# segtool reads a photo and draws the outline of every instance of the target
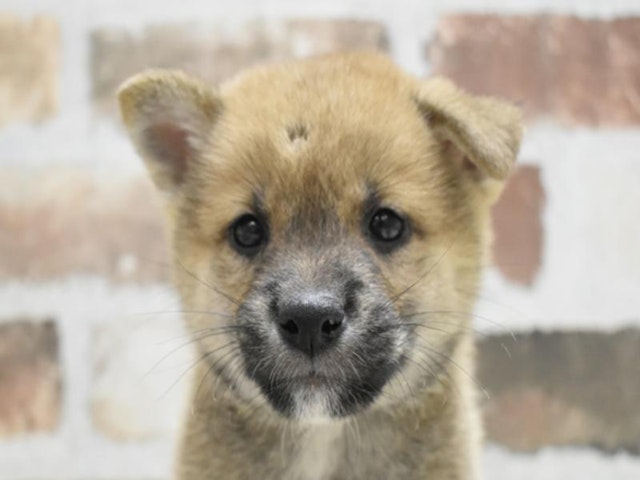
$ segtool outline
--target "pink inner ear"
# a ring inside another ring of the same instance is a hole
[[[449,140],[445,140],[443,143],[443,150],[447,156],[449,158],[458,166],[462,172],[466,172],[476,178],[481,178],[481,173],[476,164],[470,160],[468,156],[465,154]]]
[[[166,171],[171,177],[172,181],[177,184],[182,182],[189,166],[190,148],[188,140],[188,132],[184,129],[172,123],[161,123],[149,126],[144,132],[145,145],[153,160],[159,163],[159,167]]]
[[[468,171],[477,171],[477,166],[465,155],[463,155],[462,162],[462,166],[463,170]]]

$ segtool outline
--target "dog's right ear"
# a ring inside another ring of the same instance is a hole
[[[222,109],[222,104],[216,93],[206,85],[179,72],[163,71],[150,71],[132,77],[119,88],[118,97],[121,113],[129,134],[135,147],[144,160],[155,184],[160,190],[169,193],[179,190],[187,174],[206,147],[214,123]]]

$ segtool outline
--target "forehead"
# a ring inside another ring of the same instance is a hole
[[[255,74],[222,91],[226,110],[212,132],[211,147],[205,159],[201,195],[209,197],[212,203],[226,202],[225,211],[231,216],[254,208],[257,198],[277,224],[302,211],[310,214],[331,211],[343,218],[355,213],[373,194],[380,202],[409,211],[420,209],[426,201],[431,205],[443,203],[440,210],[445,210],[444,186],[448,180],[435,139],[412,101],[413,83],[399,73],[375,66],[354,70],[331,62],[326,65],[314,63],[311,71],[304,70],[304,65],[295,69],[268,70]]]

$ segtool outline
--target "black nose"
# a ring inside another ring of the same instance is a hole
[[[331,296],[308,294],[292,300],[285,302],[279,306],[278,323],[281,335],[286,343],[312,357],[318,354],[331,346],[344,330],[344,311],[340,303]]]

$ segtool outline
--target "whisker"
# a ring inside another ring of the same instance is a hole
[[[506,345],[502,342],[500,344],[502,349],[503,349],[509,358],[510,360],[512,357],[511,353],[510,351]]]
[[[211,332],[213,337],[218,334],[229,333],[244,333],[249,327],[242,325],[223,325],[221,326],[204,328],[190,331],[178,336],[158,342],[156,345],[161,345],[188,337],[198,339],[205,338],[201,336]]]
[[[201,279],[187,269],[179,259],[175,260],[179,266],[192,278],[203,285],[207,287],[211,290],[219,294],[234,304],[239,307],[241,305],[240,302],[231,296],[205,281]]]
[[[417,409],[417,397],[414,391],[404,373],[403,369],[399,369],[399,373],[402,378],[409,395],[413,404],[414,409]]]
[[[455,394],[461,397],[462,393],[457,383],[453,380],[444,363],[435,359],[426,351],[422,351],[419,359],[408,358],[407,360],[411,362],[419,368],[430,378],[436,381],[440,375],[446,376],[451,382],[450,384],[453,388]],[[434,362],[437,368],[436,370],[430,365]],[[421,358],[423,354],[425,358]]]
[[[171,311],[162,311],[140,312],[133,312],[128,315],[135,316],[162,315],[175,314],[201,314],[205,315],[218,316],[224,318],[235,318],[235,316],[226,312],[211,311],[205,310],[175,310]]]
[[[512,306],[506,304],[502,302],[498,301],[480,293],[473,293],[463,289],[457,286],[457,290],[463,293],[472,295],[476,297],[481,301],[487,302],[516,314],[522,318],[528,318],[526,313]]]
[[[477,389],[479,389],[487,399],[490,399],[490,395],[486,390],[473,375],[472,375],[463,367],[451,357],[441,352],[434,348],[429,346],[424,338],[421,344],[415,345],[420,349],[424,349],[429,352],[437,355],[444,359],[446,362],[451,364],[455,366],[473,382]]]
[[[170,356],[174,354],[178,351],[201,340],[213,337],[227,333],[236,333],[236,330],[228,327],[217,331],[206,331],[212,329],[204,329],[200,334],[196,335],[188,335],[193,337],[172,349],[161,358],[144,374],[142,378],[145,378],[155,369]]]
[[[213,377],[216,370],[219,371],[219,374],[215,376],[215,380],[212,386],[212,392],[215,396],[215,393],[219,387],[219,383],[222,378],[224,374],[221,370],[224,370],[225,366],[222,362],[230,355],[234,355],[236,352],[240,351],[240,347],[237,344],[236,346],[223,354],[212,362],[210,362],[205,373],[201,379],[198,386],[196,390],[196,397],[199,393],[205,378],[210,375]],[[231,365],[232,360],[226,364],[227,367]]]
[[[444,314],[460,316],[464,317],[467,316],[480,319],[488,322],[492,322],[496,325],[503,327],[504,325],[481,316],[475,314],[471,312],[464,311],[446,310],[424,310],[426,311],[414,312],[408,314],[399,316],[402,318],[411,318],[416,316],[427,315],[431,315]]]
[[[426,311],[416,312],[400,316],[401,319],[413,318],[413,317],[425,315],[442,315],[459,316],[463,317],[468,316],[474,319],[482,321],[510,334],[513,340],[517,342],[514,332],[505,325],[504,323],[496,321],[484,316],[471,312],[448,310],[435,310],[431,311]],[[445,321],[428,319],[428,323],[436,323],[445,324]],[[489,337],[489,334],[480,332],[475,329],[471,330],[478,333],[485,337]]]
[[[409,322],[404,322],[399,325],[400,328],[406,326],[411,327],[422,328],[442,333],[446,335],[452,334],[452,332],[443,328],[439,328],[430,324],[432,323],[456,326],[456,331],[462,331],[485,338],[489,338],[488,334],[466,327],[455,325],[454,323],[444,322],[431,322],[427,323]]]
[[[399,299],[407,293],[422,281],[429,275],[434,271],[434,270],[440,263],[445,256],[451,249],[457,240],[457,235],[451,243],[443,252],[431,266],[428,270],[415,281],[407,287],[397,294],[385,302],[385,308],[396,303]]]
[[[202,355],[185,370],[170,386],[159,398],[160,399],[164,398],[175,386],[178,382],[182,380],[186,374],[192,370],[196,365],[210,356],[223,349],[236,344],[234,340],[224,345]]]

